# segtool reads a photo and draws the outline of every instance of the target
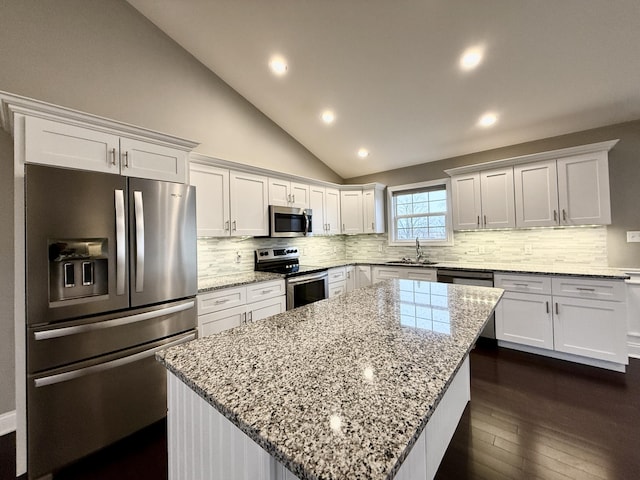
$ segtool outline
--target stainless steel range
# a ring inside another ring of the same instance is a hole
[[[255,270],[285,274],[286,280],[287,310],[302,306],[328,297],[328,269],[324,267],[306,266],[301,266],[299,262],[299,250],[295,247],[280,247],[267,249],[259,249],[255,251]]]

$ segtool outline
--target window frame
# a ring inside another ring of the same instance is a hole
[[[425,246],[452,246],[454,243],[451,192],[451,182],[449,178],[441,179],[387,187],[387,196],[388,244],[390,246],[411,246],[415,245],[415,239],[409,240],[397,240],[397,228],[394,204],[394,194],[397,195],[404,191],[427,189],[439,186],[444,186],[446,194],[446,202],[445,225],[446,239],[436,240],[420,239],[420,243]]]

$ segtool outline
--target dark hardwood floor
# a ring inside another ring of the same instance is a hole
[[[472,400],[466,409],[437,475],[437,480],[460,479],[560,479],[628,480],[640,478],[640,360],[632,359],[626,374],[622,374],[504,349],[484,346],[475,349],[471,354]],[[149,428],[71,466],[55,475],[54,479],[166,479],[166,423],[160,422]],[[0,437],[0,480],[15,478],[14,458],[15,450],[15,434]]]

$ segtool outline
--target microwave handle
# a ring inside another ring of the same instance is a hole
[[[308,235],[309,231],[309,226],[310,220],[309,222],[309,217],[306,212],[305,210],[303,214],[305,222],[305,227],[304,234],[305,236]]]

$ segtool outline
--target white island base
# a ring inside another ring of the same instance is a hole
[[[299,480],[287,468],[256,443],[172,373],[168,370],[168,468],[169,480]],[[470,397],[470,379],[469,360],[467,356],[451,381],[435,411],[394,478],[398,480],[420,480],[433,479]]]

